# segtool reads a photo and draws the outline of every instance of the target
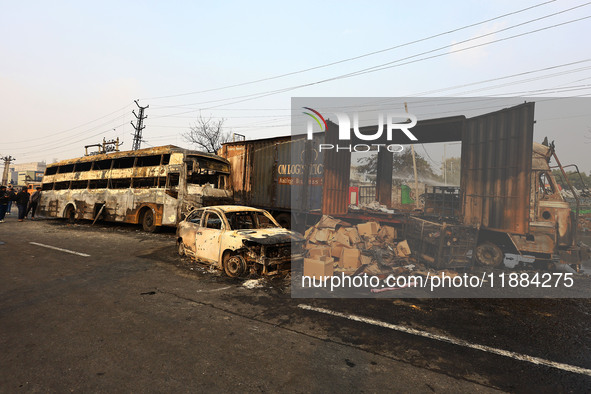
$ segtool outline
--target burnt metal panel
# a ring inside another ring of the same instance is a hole
[[[466,120],[462,134],[461,194],[463,223],[499,231],[522,234],[529,232],[530,178],[532,155],[534,112],[534,103],[532,102],[471,118]]]
[[[324,185],[322,201],[322,213],[326,215],[343,215],[348,213],[348,193],[350,177],[351,157],[351,152],[347,150],[340,150],[332,149],[324,152],[324,175],[323,177]],[[338,125],[328,121],[325,136],[326,144],[338,145]]]
[[[392,186],[393,164],[393,154],[384,149],[378,150],[377,161],[377,172],[376,181],[377,201],[381,204],[391,207],[392,203]]]
[[[276,187],[273,188],[276,169],[275,160],[277,145],[268,145],[258,146],[256,143],[253,147],[251,166],[252,171],[250,184],[251,192],[248,199],[250,204],[261,206],[272,206],[276,196]]]

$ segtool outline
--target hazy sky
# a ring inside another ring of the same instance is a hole
[[[591,19],[575,20],[591,16],[591,4],[584,1],[428,1],[411,3],[407,1],[242,2],[162,1],[35,1],[21,2],[0,0],[0,28],[0,134],[0,154],[15,156],[18,163],[79,157],[85,152],[82,146],[117,137],[124,141],[123,149],[131,149],[134,99],[147,106],[143,147],[172,144],[189,147],[181,136],[199,115],[225,118],[227,130],[246,135],[248,139],[290,134],[290,97],[507,96],[584,96],[591,93]],[[576,162],[586,171],[591,170],[591,108],[582,104],[563,115],[578,120],[566,127],[558,115],[549,120],[537,115],[537,127],[545,122],[563,162]],[[435,161],[441,160],[440,147],[426,147]],[[531,9],[484,23],[477,23],[538,5]],[[443,116],[433,112],[424,117]]]

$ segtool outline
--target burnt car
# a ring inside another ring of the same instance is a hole
[[[271,274],[286,270],[290,268],[292,260],[303,258],[303,248],[304,238],[300,234],[281,227],[267,211],[246,206],[227,205],[202,208],[191,211],[187,217],[177,225],[177,240],[178,252],[181,256],[186,255],[195,259],[200,262],[213,265],[222,270],[230,277],[238,277],[248,273],[265,274]]]

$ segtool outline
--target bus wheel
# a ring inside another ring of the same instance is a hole
[[[242,256],[238,255],[231,255],[227,254],[229,255],[224,256],[223,265],[224,270],[226,274],[230,277],[234,278],[242,276],[246,270],[246,263]]]
[[[501,267],[503,263],[504,254],[500,248],[496,245],[490,242],[484,242],[476,247],[476,257],[478,261],[481,265],[492,267]]]
[[[75,213],[76,215],[75,209],[73,205],[68,205],[65,211],[64,217],[66,218],[67,222],[71,224],[75,223]]]
[[[142,217],[142,224],[143,230],[150,233],[155,232],[156,228],[155,218],[154,217],[154,213],[152,209],[146,209]]]

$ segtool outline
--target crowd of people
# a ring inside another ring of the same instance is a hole
[[[21,222],[25,220],[31,213],[31,219],[35,220],[35,214],[41,195],[41,187],[37,187],[34,193],[30,194],[26,186],[17,191],[10,185],[7,187],[1,184],[0,189],[0,223],[3,223],[6,215],[10,215],[11,213],[13,203],[16,204],[18,211],[18,221]]]

